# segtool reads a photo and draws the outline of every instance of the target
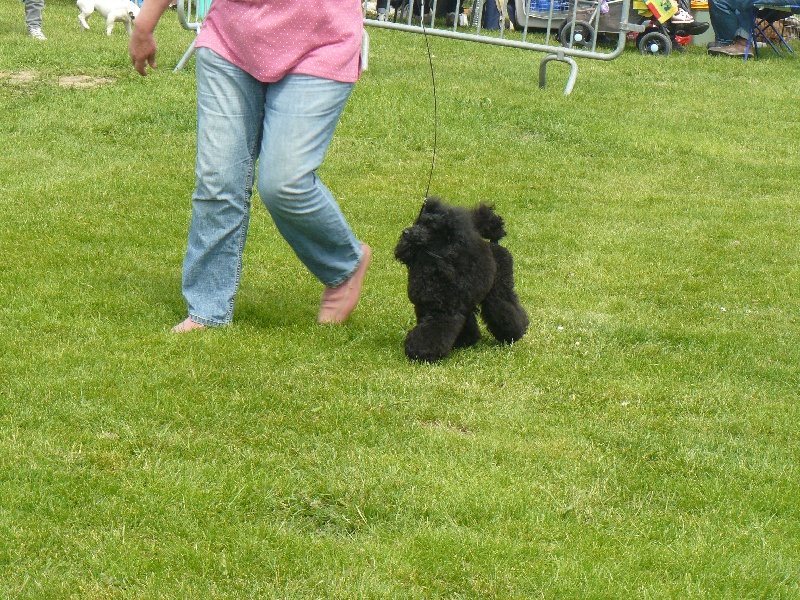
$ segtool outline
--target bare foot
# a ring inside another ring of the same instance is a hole
[[[173,327],[171,331],[174,333],[184,333],[189,332],[195,330],[201,330],[206,329],[206,326],[191,320],[192,319],[188,318]]]

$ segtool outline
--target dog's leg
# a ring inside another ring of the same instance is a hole
[[[529,320],[526,312],[517,299],[490,293],[481,306],[481,315],[489,331],[499,342],[512,343],[522,338],[527,331]]]
[[[491,244],[497,270],[493,286],[481,305],[481,316],[486,324],[489,331],[497,340],[507,343],[512,343],[522,338],[527,330],[529,322],[528,316],[525,310],[521,305],[518,297],[514,290],[513,267],[513,260],[511,254],[503,247],[496,244]]]
[[[79,24],[82,30],[84,31],[89,30],[89,26],[86,17],[88,17],[90,13],[85,13],[81,11],[78,16]]]
[[[129,20],[128,20],[124,22],[125,24],[126,31],[129,37],[132,33],[131,21]]]
[[[471,346],[477,343],[482,338],[475,311],[466,316],[465,322],[454,344],[454,348],[462,348]]]
[[[420,314],[418,309],[418,323],[407,335],[405,341],[405,352],[409,359],[430,362],[435,362],[447,356],[452,350],[456,340],[464,325],[465,315],[461,314],[435,313]]]
[[[107,36],[110,36],[112,32],[115,20],[113,15],[111,14],[110,13],[107,19],[107,27],[106,32]]]

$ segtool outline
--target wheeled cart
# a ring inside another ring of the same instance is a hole
[[[671,19],[661,22],[645,3],[640,0],[633,0],[627,15],[623,15],[623,4],[621,0],[576,0],[571,4],[567,17],[562,21],[557,34],[558,38],[565,47],[595,48],[600,34],[616,34],[622,31],[633,32],[636,37],[637,48],[643,55],[668,55],[676,48],[683,49],[676,41],[676,37],[701,34],[709,28],[709,24],[701,22],[685,23],[674,23]]]

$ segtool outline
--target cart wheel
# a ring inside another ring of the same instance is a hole
[[[672,50],[672,42],[668,36],[659,32],[647,32],[639,37],[637,43],[640,53],[644,55],[660,55],[665,56],[669,55]]]
[[[578,20],[574,21],[565,20],[562,24],[558,31],[558,38],[562,45],[566,47],[572,47],[579,46],[585,48],[591,48],[595,40],[595,29],[587,22]]]

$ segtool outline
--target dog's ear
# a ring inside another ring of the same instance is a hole
[[[472,217],[475,228],[482,237],[492,242],[496,243],[506,235],[503,218],[495,213],[493,205],[482,201],[472,212]]]

